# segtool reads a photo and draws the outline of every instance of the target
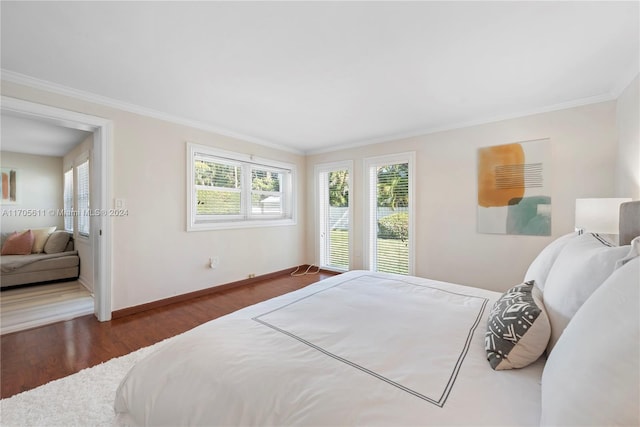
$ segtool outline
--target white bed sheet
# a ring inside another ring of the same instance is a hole
[[[542,359],[523,369],[508,371],[493,371],[486,359],[484,336],[487,314],[500,293],[420,278],[359,271],[353,271],[318,282],[303,289],[244,309],[202,325],[168,342],[159,350],[134,366],[117,391],[115,405],[118,425],[368,425],[538,425],[540,417],[540,382],[543,366]]]

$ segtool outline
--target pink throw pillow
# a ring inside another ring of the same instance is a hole
[[[21,233],[15,232],[9,236],[2,247],[1,255],[25,255],[30,254],[32,250],[32,246],[34,242],[34,236],[31,230],[26,231]]]

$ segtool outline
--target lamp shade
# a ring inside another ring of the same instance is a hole
[[[575,228],[584,230],[590,232],[608,234],[619,234],[619,210],[620,204],[632,200],[629,198],[586,198],[584,199],[576,199],[575,222]]]

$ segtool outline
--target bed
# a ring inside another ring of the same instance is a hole
[[[638,371],[640,238],[617,246],[597,233],[570,233],[551,243],[533,262],[521,283],[502,293],[421,278],[363,271],[350,271],[209,322],[177,337],[134,366],[118,387],[114,403],[118,425],[457,425],[561,425],[600,424],[639,425]],[[640,235],[640,230],[625,230],[631,237]],[[623,219],[622,227],[638,219]]]

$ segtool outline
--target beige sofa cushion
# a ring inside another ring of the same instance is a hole
[[[64,252],[66,248],[70,238],[70,234],[68,232],[61,230],[52,233],[49,237],[44,246],[44,252],[47,254],[52,254],[57,253]]]
[[[51,227],[35,228],[31,229],[34,235],[34,242],[32,248],[32,253],[42,253],[45,245],[50,235],[56,230],[56,225]]]

